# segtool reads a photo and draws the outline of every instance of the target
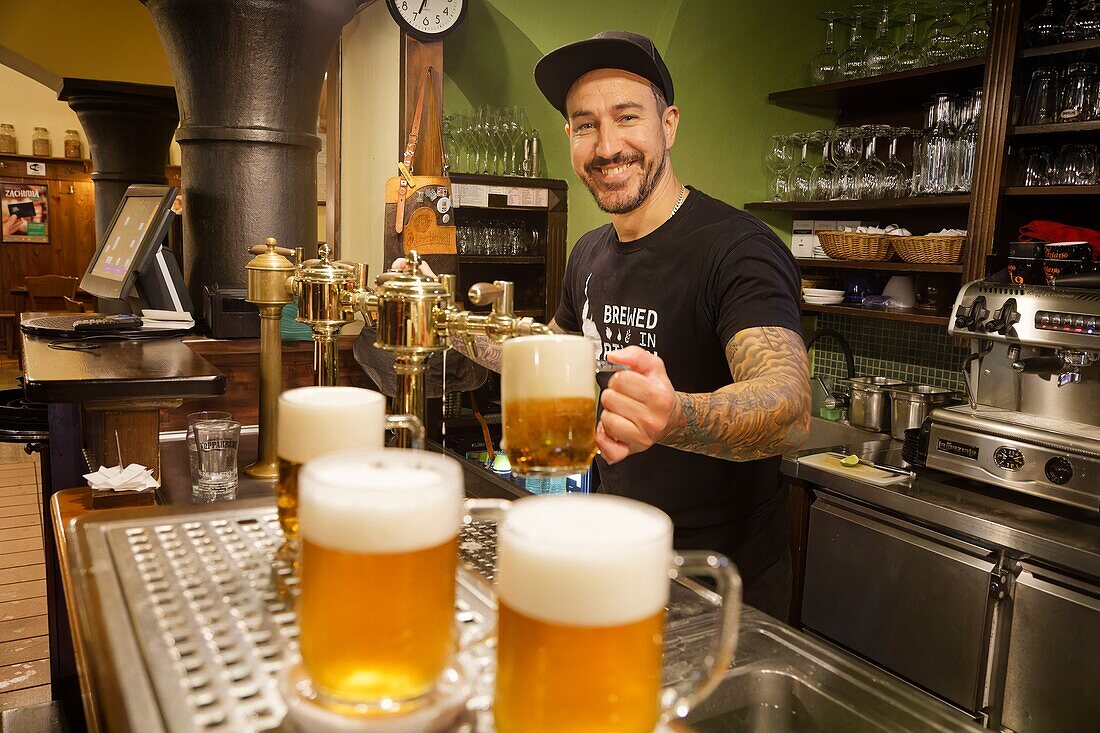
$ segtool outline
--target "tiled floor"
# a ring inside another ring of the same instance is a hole
[[[0,444],[0,710],[49,701],[49,666],[41,506],[39,455],[28,456],[19,444]],[[8,357],[0,357],[0,389],[16,386],[15,378],[19,375],[18,362]]]

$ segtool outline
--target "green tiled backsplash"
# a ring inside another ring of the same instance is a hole
[[[964,390],[963,378],[959,368],[968,351],[954,344],[945,327],[821,313],[816,319],[818,329],[826,328],[840,332],[850,344],[854,354],[857,374],[897,378],[916,383]],[[814,344],[813,374],[829,380],[846,376],[847,370],[843,353],[834,338],[821,338]]]

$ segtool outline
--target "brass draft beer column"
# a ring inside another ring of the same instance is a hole
[[[276,446],[276,406],[281,387],[281,342],[280,325],[282,310],[291,300],[287,287],[287,277],[295,271],[295,265],[286,257],[294,253],[289,249],[278,247],[276,238],[267,238],[264,244],[251,247],[250,252],[256,256],[247,264],[247,301],[257,305],[261,321],[260,344],[261,360],[259,414],[259,445],[257,461],[245,468],[246,474],[255,478],[274,479],[278,472],[278,462]]]

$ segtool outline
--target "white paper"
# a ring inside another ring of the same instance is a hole
[[[120,466],[110,467],[100,466],[96,472],[83,475],[93,490],[102,491],[140,491],[158,487],[159,483],[152,476],[153,470],[133,462],[124,468]]]

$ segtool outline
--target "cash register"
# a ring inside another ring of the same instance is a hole
[[[175,215],[173,205],[179,192],[178,186],[131,185],[126,191],[80,283],[81,290],[98,297],[103,309],[130,311],[135,316],[127,317],[82,313],[42,316],[24,320],[20,327],[26,332],[42,336],[63,337],[87,336],[93,333],[141,332],[148,333],[184,331],[194,327],[193,306],[175,256],[167,246],[167,236]]]

